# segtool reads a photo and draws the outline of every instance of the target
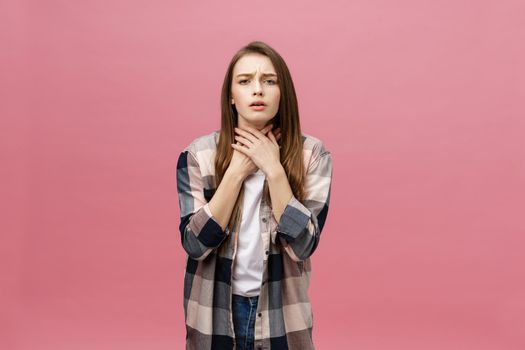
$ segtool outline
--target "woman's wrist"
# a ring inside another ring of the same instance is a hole
[[[241,183],[244,181],[245,177],[245,175],[238,171],[234,170],[231,168],[227,168],[226,173],[225,171],[224,177],[228,177],[235,181],[235,182],[239,182]]]
[[[269,182],[270,181],[274,181],[280,178],[281,177],[287,177],[286,173],[281,163],[278,163],[270,169],[266,175]]]

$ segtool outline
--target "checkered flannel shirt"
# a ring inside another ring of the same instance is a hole
[[[307,290],[309,286],[311,269],[310,257],[316,250],[328,212],[332,175],[332,156],[320,140],[312,136],[303,134],[303,155],[306,172],[305,190],[306,198],[302,203],[293,195],[277,223],[268,203],[262,198],[259,217],[264,250],[264,267],[255,325],[255,349],[276,350],[302,350],[315,349],[312,338],[313,322],[313,313]],[[231,308],[232,294],[231,277],[237,244],[236,233],[227,229],[223,230],[209,209],[208,203],[216,190],[214,160],[219,134],[218,130],[195,139],[179,154],[176,173],[180,210],[180,230],[182,246],[187,254],[184,275],[184,309],[186,333],[186,350],[227,350],[236,348]]]

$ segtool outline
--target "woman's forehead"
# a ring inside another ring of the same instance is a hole
[[[240,58],[235,65],[233,72],[235,77],[239,75],[252,75],[256,74],[265,75],[275,75],[275,71],[272,63],[270,59],[266,56],[257,54],[257,55],[249,54],[251,55],[246,55]]]

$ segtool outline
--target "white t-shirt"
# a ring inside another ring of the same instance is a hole
[[[264,256],[262,239],[259,220],[259,213],[265,177],[265,174],[260,170],[248,176],[243,183],[244,189],[244,194],[243,209],[235,259],[233,266],[232,281],[232,293],[249,297],[259,295],[263,272],[263,262]]]

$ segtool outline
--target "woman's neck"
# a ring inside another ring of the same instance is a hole
[[[237,127],[242,128],[251,127],[256,129],[259,130],[263,129],[267,124],[261,124],[261,125],[250,123],[240,118],[239,118]]]

